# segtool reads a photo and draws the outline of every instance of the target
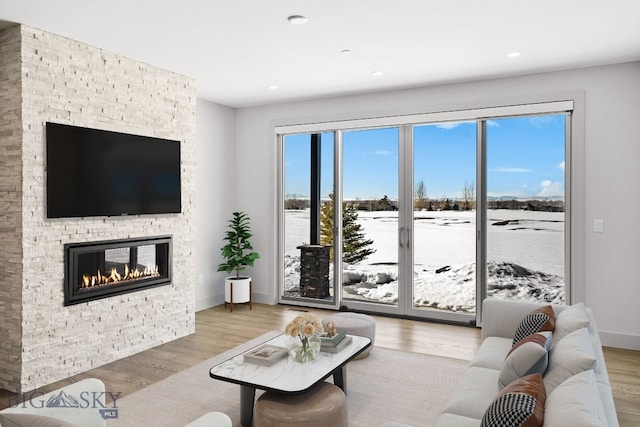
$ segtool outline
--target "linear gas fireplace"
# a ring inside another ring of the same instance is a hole
[[[79,243],[65,244],[65,276],[64,305],[71,305],[119,294],[170,284],[172,277],[171,261],[172,257],[172,240],[170,235],[154,237]]]

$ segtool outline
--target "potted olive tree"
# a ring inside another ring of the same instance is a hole
[[[249,266],[253,266],[255,260],[261,256],[254,251],[249,239],[252,237],[250,226],[250,220],[247,214],[243,212],[233,212],[233,218],[228,221],[228,229],[224,239],[227,243],[220,249],[225,262],[218,265],[217,272],[224,271],[229,274],[234,273],[236,274],[225,279],[225,304],[230,303],[232,312],[234,303],[240,303],[249,302],[251,308],[251,276],[241,276],[240,272],[244,270]]]

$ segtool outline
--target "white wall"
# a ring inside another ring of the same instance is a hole
[[[220,256],[226,222],[236,206],[235,182],[236,178],[235,158],[235,109],[198,99],[197,104],[197,122],[196,155],[197,159],[196,178],[196,273],[197,283],[195,289],[196,311],[224,303],[224,279],[226,273],[216,273],[217,265],[223,260]]]
[[[640,169],[637,165],[640,155],[640,62],[441,86],[340,97],[277,105],[239,109],[236,116],[236,148],[238,155],[237,166],[244,171],[237,174],[238,208],[247,211],[252,218],[255,232],[254,245],[262,256],[251,273],[254,278],[254,300],[273,304],[277,301],[276,214],[277,160],[273,129],[276,125],[440,111],[552,99],[567,93],[584,98],[583,127],[580,123],[576,133],[584,135],[575,151],[582,157],[574,176],[573,206],[575,218],[572,242],[574,255],[578,258],[573,266],[573,277],[581,283],[575,283],[574,302],[582,300],[594,310],[605,345],[640,349],[640,280],[634,268],[640,258],[640,222],[635,218],[640,209],[639,187]],[[593,233],[592,228],[594,218],[604,219],[605,233]]]

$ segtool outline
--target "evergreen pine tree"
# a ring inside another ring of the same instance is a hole
[[[386,194],[384,197],[378,201],[378,209],[384,211],[389,211],[394,210],[394,208],[393,204]]]
[[[332,192],[329,196],[330,198],[329,202],[324,202],[321,207],[320,218],[321,225],[320,226],[320,244],[325,245],[331,246],[330,255],[330,261],[333,262],[333,232],[334,228],[333,213],[333,207],[334,197]]]
[[[361,225],[357,223],[358,213],[355,204],[343,203],[343,251],[342,256],[343,262],[350,263],[357,263],[365,259],[376,251],[370,247],[374,241],[370,239],[366,239],[363,231]],[[321,244],[333,246],[333,234],[334,224],[333,220],[334,206],[334,196],[332,192],[329,201],[324,203],[321,208]],[[333,261],[333,249],[330,250],[330,260]]]

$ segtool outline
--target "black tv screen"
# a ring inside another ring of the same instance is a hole
[[[180,148],[178,141],[46,122],[46,173],[47,218],[53,218],[181,213]]]

